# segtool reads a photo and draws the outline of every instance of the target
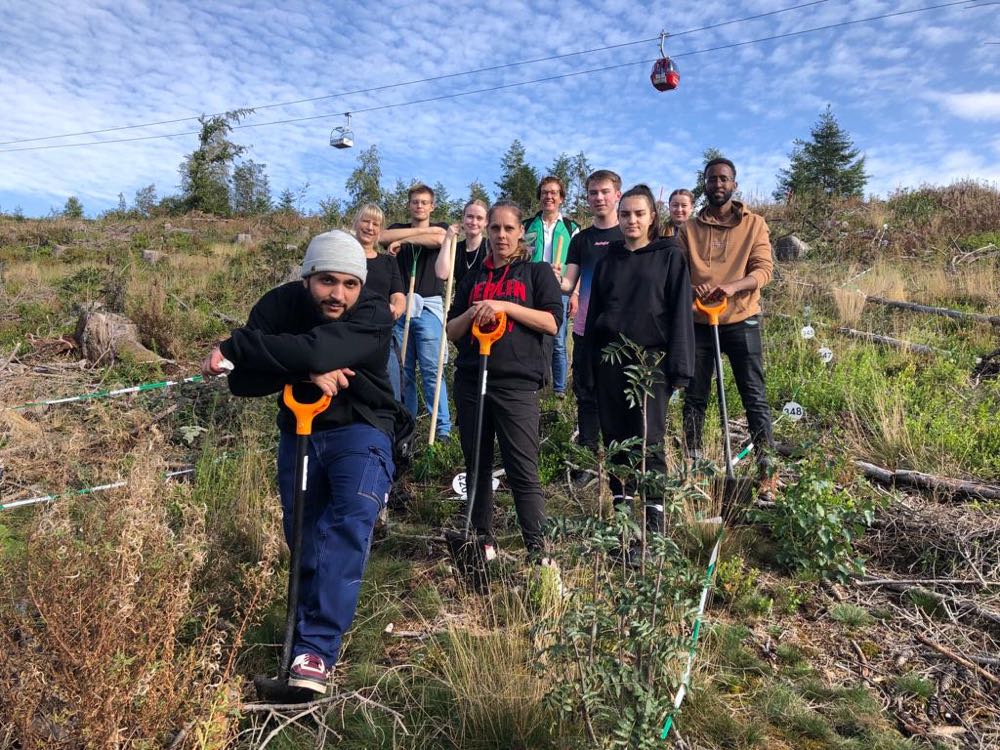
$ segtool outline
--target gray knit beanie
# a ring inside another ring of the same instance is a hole
[[[309,244],[301,269],[301,276],[305,278],[318,272],[329,272],[350,274],[359,278],[364,284],[367,274],[367,260],[363,248],[354,236],[341,230],[333,230],[313,237]]]

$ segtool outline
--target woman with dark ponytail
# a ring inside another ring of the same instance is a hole
[[[586,329],[594,344],[593,364],[601,429],[606,442],[645,437],[647,448],[646,469],[666,473],[663,442],[668,401],[673,390],[685,388],[693,373],[694,351],[692,307],[693,301],[687,262],[682,248],[675,237],[658,238],[659,218],[653,194],[647,186],[640,183],[623,194],[618,207],[619,225],[625,241],[614,242],[597,265],[593,277]],[[640,406],[630,406],[626,393],[629,387],[625,368],[635,361],[604,362],[603,349],[621,340],[621,334],[644,349],[649,363],[660,358],[645,406],[645,421]],[[663,497],[646,495],[645,519],[647,530],[663,531]],[[616,507],[629,501],[633,489],[612,476],[610,483]],[[625,464],[625,456],[612,456],[612,463]]]
[[[549,263],[531,262],[531,250],[525,246],[521,211],[516,204],[502,200],[491,207],[487,215],[488,253],[480,266],[470,268],[457,291],[448,315],[447,334],[458,350],[455,369],[454,391],[462,447],[467,468],[473,465],[476,409],[480,397],[485,399],[484,421],[472,522],[487,559],[497,549],[492,533],[493,504],[492,477],[494,435],[499,443],[501,456],[513,497],[529,561],[543,562],[544,498],[538,474],[539,438],[539,392],[546,374],[544,337],[557,334],[563,312],[560,288]],[[478,385],[479,347],[470,330],[475,322],[485,331],[496,325],[499,313],[506,313],[507,330],[493,346],[488,362],[487,392],[480,395]]]

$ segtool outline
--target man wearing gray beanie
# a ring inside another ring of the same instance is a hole
[[[315,418],[308,448],[308,469],[296,629],[288,687],[324,695],[344,635],[352,623],[376,518],[386,503],[394,472],[393,443],[397,425],[413,418],[394,399],[386,369],[393,319],[385,299],[364,287],[368,267],[362,247],[354,237],[340,230],[317,235],[310,241],[301,268],[302,281],[289,282],[266,293],[252,309],[247,324],[213,349],[201,367],[205,374],[218,375],[233,366],[227,383],[236,396],[262,396],[280,392],[286,383],[296,384],[296,398],[301,402],[316,400],[320,391],[334,397],[329,407]],[[286,541],[292,545],[291,525],[296,459],[295,417],[279,397],[278,483],[283,510]]]

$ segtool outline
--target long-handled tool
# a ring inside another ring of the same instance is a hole
[[[414,247],[408,293],[406,300],[406,308],[401,348],[401,382],[405,379],[406,356],[408,343],[409,332],[412,315],[415,290],[417,259],[420,251]]]
[[[722,357],[719,333],[719,317],[728,307],[728,300],[724,297],[718,304],[710,306],[705,304],[699,299],[695,299],[694,305],[697,310],[706,315],[713,330],[715,354],[716,381],[721,423],[724,437],[724,451],[726,476],[722,502],[722,517],[726,517],[731,509],[744,507],[751,495],[753,485],[752,480],[746,477],[737,478],[734,474],[727,406],[725,394]]]
[[[298,702],[315,698],[316,693],[310,690],[288,686],[288,680],[292,659],[299,592],[305,498],[308,463],[308,446],[314,418],[329,406],[331,398],[325,394],[316,402],[300,403],[295,398],[292,385],[286,383],[283,393],[284,404],[294,413],[296,421],[296,461],[292,516],[292,530],[286,616],[282,655],[277,678],[271,678],[261,675],[254,676],[254,683],[259,698],[276,702]]]
[[[448,344],[447,337],[443,330],[440,338],[434,395],[429,434],[429,444],[433,445],[436,438],[437,415],[443,380],[445,355]],[[446,318],[450,307],[454,278],[454,271],[456,259],[457,235],[453,235],[450,244],[450,254],[449,273],[446,285],[444,301],[444,314]]]
[[[480,358],[479,369],[479,389],[471,465],[467,477],[467,505],[463,531],[449,530],[445,532],[445,539],[452,557],[461,573],[472,580],[474,587],[481,591],[488,587],[488,579],[486,567],[488,551],[484,549],[477,535],[470,536],[473,512],[477,496],[477,487],[484,420],[488,370],[488,361],[493,344],[503,336],[507,327],[507,315],[501,311],[496,317],[495,326],[486,332],[473,323],[472,333],[479,343]]]

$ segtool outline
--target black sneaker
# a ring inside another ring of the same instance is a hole
[[[406,483],[400,481],[395,483],[391,486],[387,503],[387,507],[391,510],[396,511],[405,511],[413,501],[413,494]]]
[[[572,469],[570,472],[570,484],[574,490],[579,491],[587,488],[597,481],[597,476],[592,472],[582,469]]]

